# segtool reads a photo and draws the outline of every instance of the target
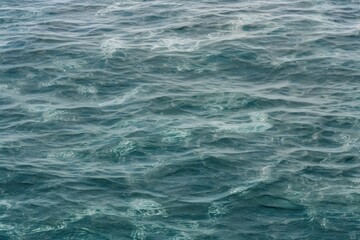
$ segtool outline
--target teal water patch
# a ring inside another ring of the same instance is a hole
[[[360,6],[359,1],[312,0],[228,1],[223,0],[193,1],[90,0],[81,2],[73,0],[1,0],[0,5],[0,239],[142,239],[195,239],[359,239],[360,213],[359,181],[360,79]]]

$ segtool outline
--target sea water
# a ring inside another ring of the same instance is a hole
[[[197,239],[360,239],[360,2],[356,0],[202,0],[198,1],[176,0],[102,0],[0,0],[0,239],[90,239],[132,239],[136,240],[155,239],[186,240]]]

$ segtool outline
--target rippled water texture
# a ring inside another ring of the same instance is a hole
[[[35,0],[0,0],[0,239],[84,239],[89,240],[116,239],[179,239],[360,239],[360,82],[360,2],[356,0],[247,0],[155,1]]]

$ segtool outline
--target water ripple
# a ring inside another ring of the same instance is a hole
[[[112,0],[79,2],[72,0],[1,0],[0,9],[0,239],[289,239],[359,239],[360,209],[360,167],[359,163],[360,95],[360,5],[358,0],[311,0],[231,1],[221,0],[195,1],[171,1]]]

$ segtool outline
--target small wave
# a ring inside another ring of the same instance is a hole
[[[298,210],[303,209],[303,206],[300,205],[291,201],[291,200],[284,198],[271,196],[269,195],[265,195],[257,197],[256,196],[255,200],[259,205],[270,208],[274,208],[290,210]]]
[[[42,115],[42,120],[43,122],[58,121],[65,121],[76,122],[79,120],[78,116],[72,114],[70,111],[66,110],[51,110],[44,112]]]
[[[121,9],[120,2],[116,2],[118,3],[115,3],[106,7],[107,8],[102,9],[98,11],[97,11],[95,15],[98,16],[102,16],[107,15],[107,14],[118,10]]]
[[[134,151],[135,151],[136,147],[136,143],[134,141],[130,140],[121,140],[116,146],[111,149],[110,150],[109,152],[116,155],[117,158],[122,157],[123,157]]]
[[[63,151],[51,151],[47,156],[48,159],[57,160],[70,160],[75,158],[76,156],[76,152],[74,151],[67,151],[61,150]]]
[[[181,129],[168,129],[163,132],[164,137],[162,138],[162,142],[169,143],[173,143],[183,141],[191,135],[191,133],[189,130]]]
[[[85,95],[89,94],[93,95],[97,93],[97,91],[96,87],[92,86],[81,86],[77,88],[77,90],[80,94],[84,94]]]
[[[226,205],[219,203],[213,203],[209,206],[208,211],[208,215],[211,220],[214,221],[218,218],[219,218],[228,213],[229,210],[228,209]]]
[[[6,231],[7,232],[13,230],[15,227],[11,225],[7,224],[0,223],[0,231]]]
[[[58,67],[59,68],[63,71],[65,72],[71,70],[75,69],[79,69],[80,68],[86,64],[86,62],[85,60],[77,59],[56,59],[54,60],[53,61],[53,65]]]
[[[50,232],[59,230],[64,229],[67,227],[67,223],[66,222],[62,222],[54,226],[50,225],[45,225],[41,227],[36,228],[31,230],[32,233],[37,233]]]
[[[250,122],[245,123],[241,123],[235,124],[236,123],[215,122],[211,123],[216,126],[219,132],[232,133],[258,133],[263,132],[271,128],[272,128],[272,124],[267,121],[268,119],[268,115],[264,113],[251,113],[249,116],[251,120]]]
[[[186,52],[190,52],[194,51],[198,49],[201,41],[188,38],[174,37],[168,37],[170,38],[161,39],[156,45],[155,43],[151,49],[152,50],[163,50],[165,49],[171,51]]]
[[[99,106],[104,107],[116,105],[120,105],[124,103],[132,98],[136,96],[142,91],[141,88],[137,87],[133,89],[126,93],[122,96],[120,97],[116,97],[115,99],[103,102],[98,104]]]
[[[2,208],[7,210],[11,208],[12,207],[11,203],[10,203],[6,200],[0,200],[0,210]]]

